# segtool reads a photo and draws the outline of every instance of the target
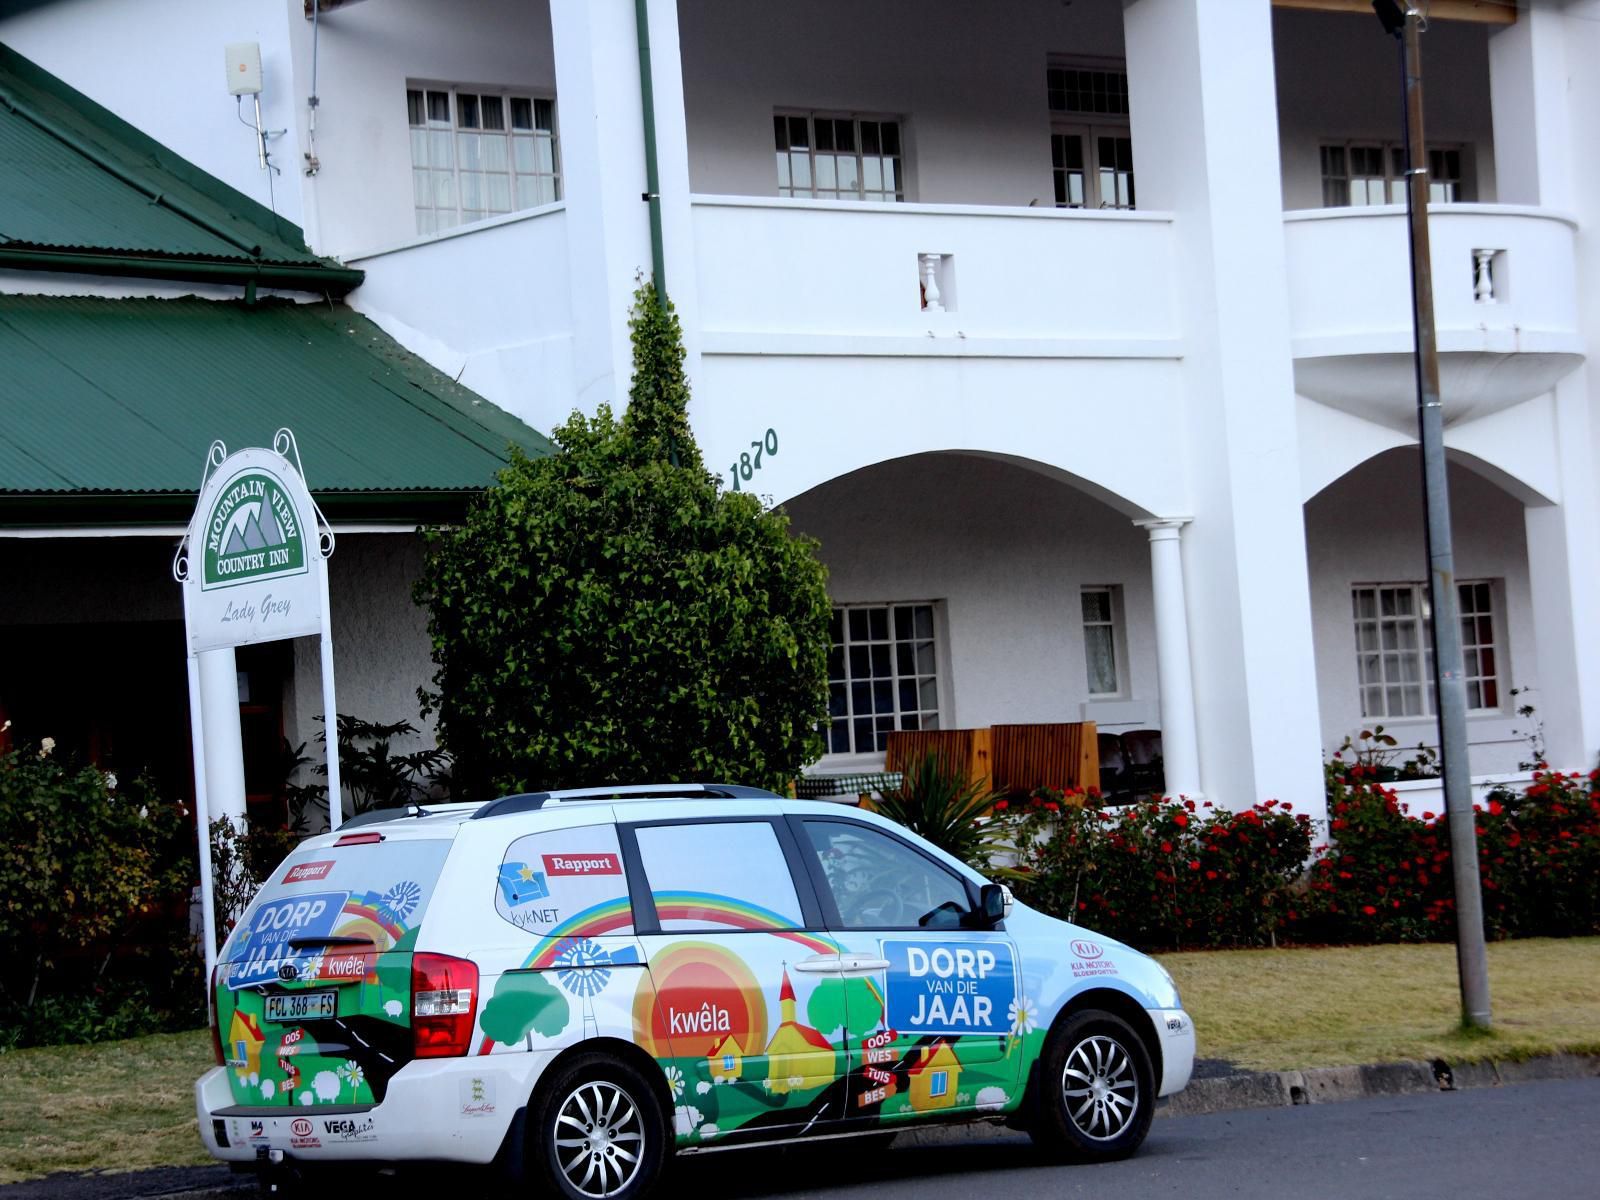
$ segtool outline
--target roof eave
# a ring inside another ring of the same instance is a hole
[[[186,524],[198,498],[191,492],[89,493],[12,493],[0,494],[0,528],[36,530]],[[390,523],[415,526],[459,521],[482,488],[376,491],[313,491],[313,497],[329,521]]]
[[[363,270],[335,265],[301,265],[238,260],[198,259],[172,256],[72,251],[0,245],[0,269],[146,278],[196,283],[230,283],[342,296],[360,285],[365,278]]]

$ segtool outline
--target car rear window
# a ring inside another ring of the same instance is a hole
[[[330,950],[367,953],[411,949],[451,844],[448,839],[407,839],[294,851],[274,872],[236,926],[225,945],[220,961],[229,963],[228,984],[234,988],[272,981],[284,963],[314,957]]]

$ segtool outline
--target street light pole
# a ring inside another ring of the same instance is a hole
[[[1457,951],[1463,1026],[1486,1028],[1492,1023],[1483,926],[1482,899],[1466,730],[1466,700],[1458,596],[1454,564],[1432,285],[1432,270],[1428,220],[1429,176],[1424,136],[1419,12],[1409,5],[1402,11],[1397,0],[1372,0],[1374,8],[1387,31],[1399,39],[1404,98],[1405,155],[1419,433],[1423,468],[1434,672],[1447,823],[1456,903]]]

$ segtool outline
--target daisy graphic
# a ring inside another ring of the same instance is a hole
[[[1008,1009],[1008,1015],[1014,1035],[1023,1036],[1037,1028],[1037,1011],[1032,1001],[1025,997],[1019,997],[1011,1002]]]
[[[680,1099],[684,1093],[684,1078],[680,1069],[675,1066],[666,1066],[665,1072],[674,1101]]]

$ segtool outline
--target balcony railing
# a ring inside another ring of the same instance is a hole
[[[877,204],[697,195],[692,204],[704,345],[708,353],[820,353],[1053,357],[1171,357],[1177,353],[1178,323],[1171,217],[1157,213],[910,204]]]

